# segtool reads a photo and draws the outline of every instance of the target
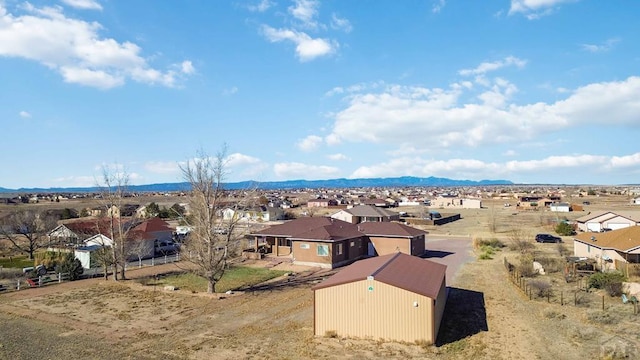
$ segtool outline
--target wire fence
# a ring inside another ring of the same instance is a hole
[[[600,295],[590,290],[588,282],[588,278],[577,278],[573,289],[554,289],[551,283],[534,278],[528,278],[518,271],[517,267],[504,258],[504,265],[511,281],[530,301],[539,301],[562,306],[571,306],[582,307],[606,311],[613,308],[620,309],[621,305],[628,306],[628,311],[636,315],[640,312],[640,306],[637,298],[624,295],[621,297],[612,297],[608,295]]]

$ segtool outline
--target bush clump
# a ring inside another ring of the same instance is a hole
[[[590,276],[588,280],[588,288],[605,289],[610,296],[621,296],[623,288],[622,283],[626,280],[625,276],[620,272],[616,271],[614,272],[601,272],[595,273]]]

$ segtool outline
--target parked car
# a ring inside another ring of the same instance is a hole
[[[535,238],[536,242],[541,243],[559,243],[563,241],[560,237],[549,234],[537,234]]]
[[[179,251],[179,244],[172,241],[156,241],[155,244],[155,253],[158,254],[171,254],[176,252]]]

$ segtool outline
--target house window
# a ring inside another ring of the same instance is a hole
[[[317,245],[317,256],[329,256],[329,246],[327,245]]]
[[[355,241],[351,241],[350,244],[351,247],[354,247],[355,245]]]
[[[340,243],[338,244],[337,245],[337,255],[342,255],[343,251],[343,245],[344,244]]]
[[[300,243],[300,248],[303,249],[309,249],[310,247],[310,245],[308,244],[302,243],[301,245]]]
[[[587,252],[590,253],[590,247],[591,249],[590,245],[587,245]]]

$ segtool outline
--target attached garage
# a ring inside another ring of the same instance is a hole
[[[402,253],[396,253],[358,261],[346,267],[335,275],[314,287],[314,334],[320,336],[335,334],[339,336],[390,340],[395,341],[435,343],[446,303],[445,265]]]

